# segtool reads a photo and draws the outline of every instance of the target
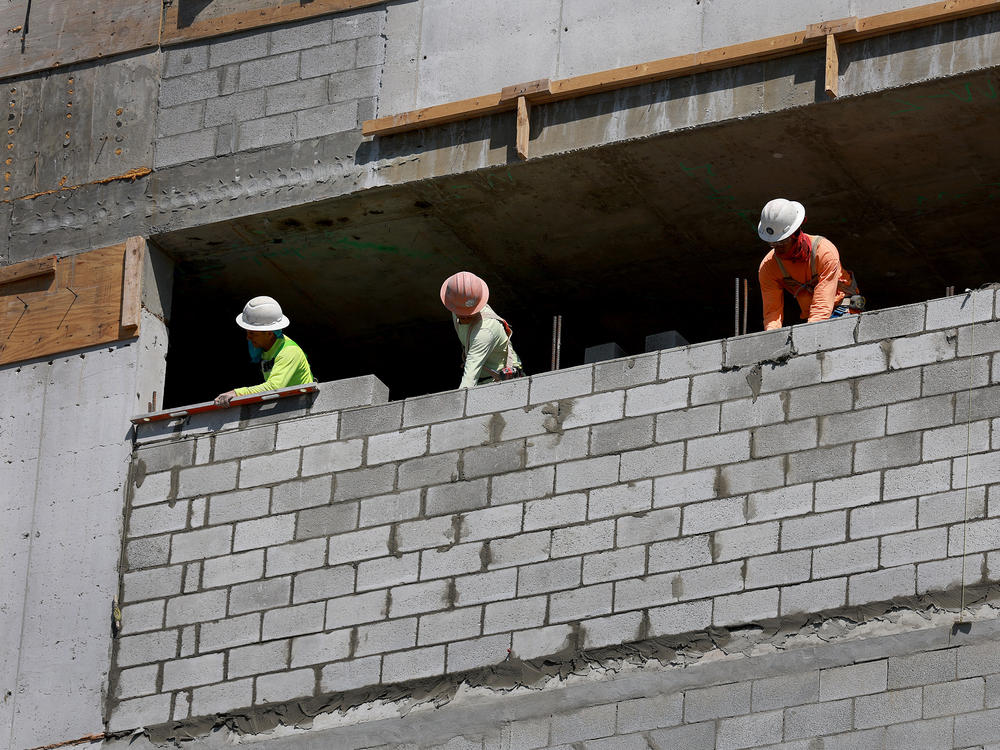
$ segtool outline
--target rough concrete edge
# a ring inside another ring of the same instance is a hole
[[[964,610],[959,605],[961,588],[886,602],[841,608],[747,624],[734,629],[716,628],[589,650],[576,647],[584,638],[584,626],[578,623],[565,648],[556,654],[528,661],[512,660],[494,666],[444,676],[251,707],[241,711],[183,720],[113,734],[118,740],[144,734],[151,746],[163,747],[183,741],[200,740],[206,747],[230,745],[229,735],[259,737],[271,732],[272,746],[291,745],[302,731],[337,732],[338,742],[355,735],[366,746],[413,738],[415,732],[437,732],[445,740],[465,731],[486,729],[467,708],[504,696],[504,721],[523,720],[608,702],[843,665],[1000,639],[1000,584],[989,584],[966,588]],[[435,710],[447,706],[455,715],[441,720]],[[364,706],[370,714],[350,716],[351,710]],[[285,738],[286,743],[275,745],[273,740]]]

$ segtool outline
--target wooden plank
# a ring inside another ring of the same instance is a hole
[[[202,16],[190,22],[182,16],[181,0],[176,0],[164,8],[163,25],[160,43],[166,46],[277,24],[284,23],[381,4],[386,0],[311,0],[284,5],[278,0],[268,0],[264,7],[240,10],[213,17],[211,13],[213,3],[201,3],[197,15]]]
[[[524,95],[517,98],[516,139],[516,150],[519,157],[524,160],[528,160],[528,154],[530,135],[530,121],[529,117],[530,113],[528,101]]]
[[[123,329],[129,329],[137,333],[141,316],[141,306],[142,278],[146,246],[145,237],[129,237],[125,243],[123,281],[123,287],[120,324]]]
[[[505,102],[522,97],[527,97],[532,100],[551,93],[550,88],[550,80],[546,78],[525,83],[504,87],[500,93],[500,102]]]
[[[839,56],[838,43],[835,35],[831,33],[826,36],[825,91],[826,95],[831,98],[836,98],[838,94],[839,70]]]
[[[0,268],[0,285],[48,274],[54,274],[56,269],[56,256],[52,255],[41,259],[25,261]]]
[[[806,29],[806,39],[810,40],[826,36],[830,34],[837,34],[857,30],[858,18],[854,16],[851,17],[811,24]]]
[[[552,100],[562,99],[586,95],[690,74],[698,71],[697,54],[688,54],[669,58],[558,80],[551,83]]]
[[[1000,11],[1000,0],[947,0],[901,10],[889,12],[859,19],[857,33],[848,37],[860,39],[908,30],[990,12]]]
[[[484,116],[515,109],[516,105],[515,101],[501,103],[499,93],[495,93],[440,105],[433,106],[372,120],[365,121],[362,129],[363,135],[387,135]]]
[[[133,336],[135,331],[121,327],[125,243],[57,260],[52,281],[40,289],[36,286],[15,292],[16,284],[0,287],[0,365],[56,354],[79,348],[113,342]]]
[[[161,6],[156,0],[77,0],[71,3],[64,0],[6,0],[0,7],[0,79],[157,46]]]

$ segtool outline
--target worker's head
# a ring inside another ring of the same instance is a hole
[[[805,207],[800,203],[782,198],[770,200],[763,208],[758,226],[758,234],[761,239],[777,251],[781,248],[793,245],[793,237],[800,232],[800,228],[805,218]]]
[[[440,296],[443,305],[461,320],[474,317],[486,306],[489,296],[489,290],[487,284],[477,276],[467,271],[462,271],[451,276],[441,285]]]
[[[290,324],[289,319],[283,314],[279,304],[273,298],[266,296],[259,296],[250,300],[245,306],[241,314],[236,317],[236,321],[239,326],[247,331],[246,338],[254,347],[265,351],[270,348],[281,334],[282,329]]]

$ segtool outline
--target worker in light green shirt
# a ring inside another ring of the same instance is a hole
[[[233,389],[217,396],[214,402],[221,406],[228,406],[233,397],[276,390],[290,386],[308,384],[314,381],[306,355],[296,343],[282,333],[290,322],[274,299],[266,296],[258,296],[249,301],[241,314],[236,317],[237,324],[246,330],[249,353],[252,361],[260,363],[265,382],[258,385]]]
[[[521,377],[524,373],[520,359],[510,344],[511,328],[487,304],[489,293],[488,287],[483,280],[471,273],[463,271],[448,278],[441,287],[440,295],[443,305],[451,312],[456,332],[463,346],[463,375],[459,387],[466,388],[479,384]]]

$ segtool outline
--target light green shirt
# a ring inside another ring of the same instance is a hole
[[[457,317],[453,315],[453,322],[465,354],[465,361],[463,375],[459,388],[475,386],[479,380],[490,376],[489,370],[498,371],[507,366],[507,353],[510,346],[512,366],[521,367],[521,361],[510,345],[508,337],[502,323],[496,319],[495,314],[489,306],[485,306],[481,312],[480,318],[471,324],[464,325],[459,323]]]
[[[286,336],[281,336],[262,356],[261,369],[266,382],[255,386],[236,388],[235,395],[240,396],[276,390],[289,386],[306,384],[315,382],[304,351],[292,340]]]

